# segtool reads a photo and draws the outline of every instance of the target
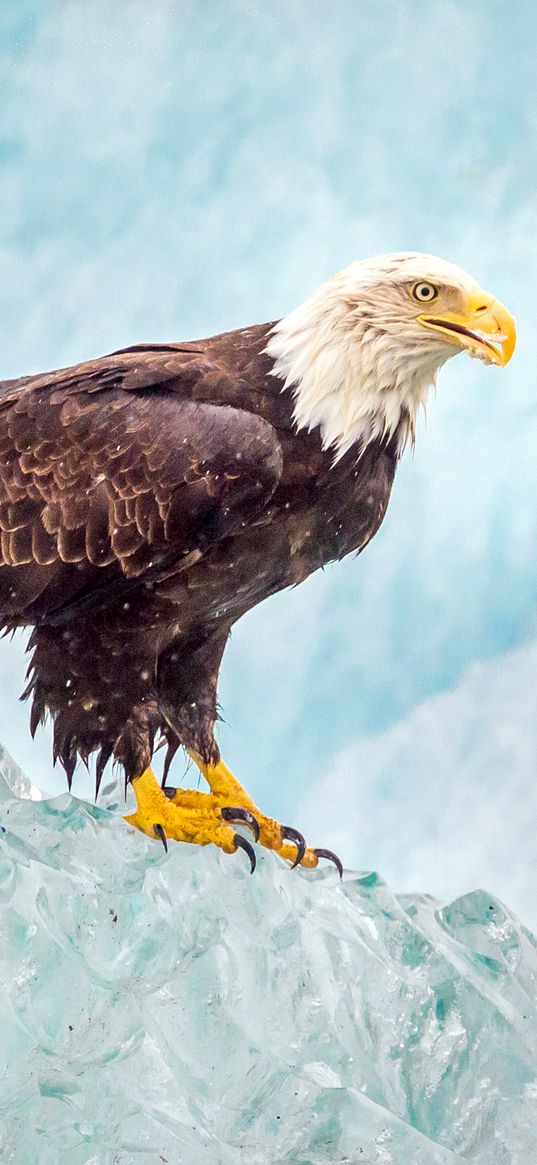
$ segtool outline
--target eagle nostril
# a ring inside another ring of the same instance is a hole
[[[481,313],[487,311],[490,305],[486,304],[482,304],[475,309],[475,314]]]

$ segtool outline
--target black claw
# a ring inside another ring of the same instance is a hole
[[[235,833],[234,836],[234,842],[237,847],[243,849],[249,857],[251,870],[249,871],[253,874],[256,867],[256,858],[254,850],[249,841],[239,834]]]
[[[286,840],[293,842],[297,848],[297,855],[295,860],[290,868],[293,869],[297,867],[301,862],[306,850],[306,843],[302,834],[292,827],[286,826],[281,826],[280,828],[282,837]]]
[[[168,799],[172,800],[175,795],[177,791],[176,787],[166,786],[161,788]]]
[[[167,839],[165,831],[161,824],[155,824],[153,828],[156,835],[162,842],[163,846],[167,854],[168,850]]]
[[[332,862],[338,870],[340,880],[343,876],[343,865],[340,859],[333,851],[322,848],[317,848],[313,850],[318,858],[324,858]]]
[[[227,821],[234,823],[239,822],[243,822],[252,829],[256,842],[259,841],[260,831],[259,825],[256,818],[249,810],[242,807],[230,807],[226,806],[221,809],[221,816]]]

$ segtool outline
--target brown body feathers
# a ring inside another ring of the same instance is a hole
[[[301,580],[324,564],[366,546],[385,514],[396,463],[395,443],[374,442],[361,455],[353,448],[334,466],[332,453],[323,451],[318,433],[297,432],[292,420],[292,396],[272,374],[273,362],[263,351],[272,325],[262,325],[186,345],[140,346],[64,370],[5,383],[0,388],[0,617],[4,628],[32,625],[30,678],[26,694],[32,696],[32,732],[48,712],[54,719],[54,748],[71,781],[76,759],[97,751],[98,783],[106,760],[114,755],[130,778],[143,771],[150,760],[157,733],[166,735],[171,756],[180,742],[209,759],[219,756],[213,735],[218,671],[230,627],[243,613],[269,595]]]

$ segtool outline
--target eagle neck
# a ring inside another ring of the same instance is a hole
[[[293,421],[298,429],[319,430],[323,449],[332,451],[336,463],[351,447],[355,446],[359,457],[372,443],[394,442],[398,457],[408,443],[414,443],[418,411],[425,408],[429,391],[436,381],[438,358],[433,363],[429,350],[420,355],[412,345],[405,346],[404,339],[375,327],[367,316],[352,315],[352,329],[349,323],[349,313],[341,303],[333,303],[329,312],[325,302],[316,306],[314,298],[274,325],[265,350],[273,360],[272,374],[282,380],[282,391],[289,391],[293,398]]]

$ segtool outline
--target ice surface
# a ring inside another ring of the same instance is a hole
[[[0,771],[6,784],[13,793],[18,797],[36,800],[42,799],[42,793],[24,774],[17,763],[5,747],[0,744]]]
[[[377,875],[348,873],[340,884],[334,871],[292,873],[272,855],[261,856],[255,877],[250,876],[242,853],[228,859],[213,850],[173,845],[170,853],[127,828],[116,813],[64,796],[52,801],[20,801],[0,777],[0,1160],[18,1165],[240,1165],[329,1165],[447,1165],[470,1160],[478,1165],[526,1165],[537,1158],[537,942],[499,901],[479,889],[446,907],[424,895],[396,897]]]

